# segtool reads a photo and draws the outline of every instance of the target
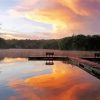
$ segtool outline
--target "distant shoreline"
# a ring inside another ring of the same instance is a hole
[[[0,38],[0,48],[3,49],[8,49],[12,48],[19,49],[46,49],[61,50],[69,50],[74,51],[72,50],[77,51],[100,51],[100,35],[90,35],[92,36],[88,35],[90,36],[80,35],[75,35],[77,36],[66,37],[61,39],[57,39],[43,40],[26,40],[28,39],[24,40],[14,40],[16,39],[10,40],[6,40],[2,38]]]
[[[45,56],[46,52],[54,52],[54,55],[57,56],[68,56],[81,57],[94,56],[94,53],[99,52],[100,52],[100,51],[78,51],[64,50],[59,50],[45,49],[0,49],[0,57],[22,57],[37,56]]]

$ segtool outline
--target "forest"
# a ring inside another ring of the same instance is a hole
[[[0,38],[0,49],[11,49],[9,48],[13,49],[11,48],[22,49],[49,49],[64,50],[75,50],[90,51],[100,51],[100,35],[86,35],[88,36],[82,35],[75,35],[77,36],[72,36],[63,38],[61,39],[57,39],[43,40],[44,39],[38,40],[28,40],[30,39],[22,40],[15,40],[17,39],[9,40],[11,39],[7,40],[6,40],[2,38]]]

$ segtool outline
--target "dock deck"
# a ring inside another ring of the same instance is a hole
[[[100,64],[98,63],[94,63],[96,62],[89,61],[85,59],[77,58],[73,57],[69,57],[69,60],[71,64],[73,64],[86,71],[92,75],[100,79]]]
[[[37,61],[35,60],[43,61],[48,60],[59,61],[63,61],[68,59],[68,57],[28,57],[28,61],[29,60]]]

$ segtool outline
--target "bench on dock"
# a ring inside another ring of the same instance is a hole
[[[54,52],[46,52],[46,57],[53,57],[54,56]]]
[[[100,57],[100,53],[95,53],[94,56],[96,57]]]

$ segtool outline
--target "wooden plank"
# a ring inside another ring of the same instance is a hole
[[[67,60],[69,58],[67,57],[28,57],[28,60],[39,60],[40,61],[45,60],[49,60],[60,61]]]
[[[79,58],[69,57],[69,59],[71,62],[71,64],[73,64],[84,70],[94,76],[98,78],[99,80],[100,78],[100,64],[96,63],[86,60],[81,59]]]

